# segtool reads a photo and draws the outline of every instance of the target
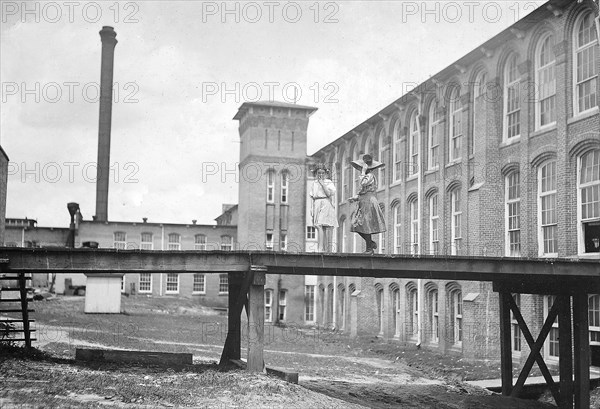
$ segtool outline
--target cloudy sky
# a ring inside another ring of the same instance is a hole
[[[237,203],[238,192],[235,177],[224,172],[213,175],[202,174],[209,167],[236,168],[239,144],[237,122],[232,119],[243,101],[274,100],[291,102],[297,88],[297,103],[318,108],[308,127],[308,154],[314,153],[402,95],[413,84],[423,81],[529,13],[544,2],[509,1],[487,2],[448,2],[354,1],[251,2],[165,1],[111,2],[40,2],[2,1],[0,56],[2,93],[0,143],[10,159],[6,217],[37,219],[40,226],[68,226],[67,202],[79,202],[85,220],[95,214],[95,163],[97,159],[98,101],[101,47],[99,29],[108,24],[117,32],[114,73],[115,89],[112,127],[109,220],[138,221],[147,216],[150,221],[213,224],[224,203]]]

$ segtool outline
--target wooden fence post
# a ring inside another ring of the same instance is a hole
[[[250,266],[253,273],[253,279],[248,292],[249,311],[248,324],[248,348],[247,369],[252,372],[265,372],[264,357],[264,287],[266,280],[266,267],[260,266]]]

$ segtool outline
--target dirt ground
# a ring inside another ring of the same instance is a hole
[[[38,332],[35,353],[26,356],[21,349],[3,347],[0,351],[0,407],[38,408],[57,407],[172,407],[227,408],[231,407],[340,408],[548,408],[554,406],[544,402],[506,398],[464,383],[465,379],[499,378],[498,363],[468,363],[457,357],[438,355],[409,346],[386,342],[373,338],[350,339],[346,335],[317,328],[267,327],[265,334],[265,360],[267,366],[282,368],[299,373],[299,385],[290,384],[279,379],[237,370],[223,371],[216,367],[226,335],[226,317],[197,305],[191,300],[183,301],[135,297],[123,298],[124,315],[89,315],[83,314],[83,297],[61,297],[36,303],[34,316]],[[167,368],[101,363],[86,363],[74,360],[76,347],[193,353],[194,366]]]

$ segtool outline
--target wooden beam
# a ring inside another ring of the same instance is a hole
[[[572,347],[571,312],[570,296],[559,296],[556,300],[559,304],[558,318],[559,320],[559,363],[560,393],[561,401],[558,405],[562,408],[569,409],[573,409],[573,362],[572,355],[573,351]]]
[[[176,366],[192,365],[192,353],[173,353],[149,351],[115,350],[76,348],[76,360],[91,361],[99,361],[123,363],[136,363],[149,365]]]
[[[249,310],[248,323],[248,348],[247,369],[252,372],[265,372],[264,355],[264,286],[266,282],[266,267],[260,266],[252,266],[253,276],[253,281],[249,288],[248,297]]]
[[[575,386],[574,394],[575,396],[575,409],[582,409],[590,407],[590,377],[589,373],[590,359],[589,334],[588,309],[588,297],[585,291],[573,296],[574,346],[574,364]]]
[[[511,394],[513,386],[512,383],[512,359],[511,336],[511,328],[510,305],[509,300],[513,296],[509,293],[503,292],[499,294],[500,332],[501,371],[502,393],[505,397]]]
[[[511,295],[509,302],[510,307],[527,342],[531,351],[520,373],[516,383],[512,391],[511,396],[518,397],[530,372],[534,362],[537,362],[541,372],[544,377],[546,382],[550,389],[557,404],[561,401],[560,396],[560,392],[549,371],[540,353],[542,347],[547,337],[558,314],[558,303],[554,302],[551,308],[538,337],[535,342],[521,314],[519,309]]]
[[[241,285],[229,289],[229,304],[230,308],[228,312],[228,331],[220,361],[219,366],[228,366],[230,359],[240,359],[240,339],[241,319],[240,315],[245,304],[246,304],[248,291],[253,278],[253,271],[242,274]],[[237,293],[235,290],[237,287]],[[232,298],[234,301],[232,304]],[[233,309],[231,307],[233,303]]]

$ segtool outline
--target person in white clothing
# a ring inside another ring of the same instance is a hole
[[[338,226],[336,214],[336,209],[334,204],[336,189],[334,184],[329,177],[329,169],[323,164],[318,164],[313,171],[315,179],[310,190],[309,194],[312,199],[311,213],[313,225],[317,230],[318,246],[319,251],[324,252],[333,252],[332,244],[333,233],[333,229]]]

